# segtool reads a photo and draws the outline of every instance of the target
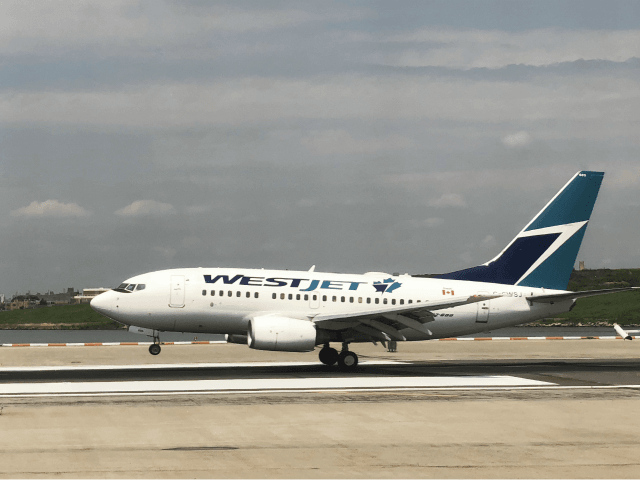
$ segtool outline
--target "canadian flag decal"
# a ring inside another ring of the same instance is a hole
[[[454,293],[453,289],[447,288],[443,288],[442,293],[444,295],[454,295]]]

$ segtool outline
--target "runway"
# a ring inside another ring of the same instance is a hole
[[[453,390],[487,389],[491,390],[585,388],[615,389],[619,388],[640,389],[640,360],[591,358],[555,360],[511,360],[507,362],[497,360],[451,361],[408,361],[369,359],[365,357],[355,370],[347,372],[315,362],[268,362],[101,365],[15,366],[0,367],[0,398],[78,396],[193,395],[287,393],[315,393],[343,391],[347,392]]]
[[[40,477],[209,478],[213,477],[278,478],[399,478],[426,477],[448,478],[516,478],[637,477],[640,470],[640,421],[636,415],[640,391],[640,342],[571,340],[523,342],[438,342],[400,345],[400,353],[391,353],[372,345],[356,345],[361,362],[356,370],[348,373],[318,364],[317,353],[295,354],[253,351],[241,345],[170,345],[157,358],[149,355],[145,346],[62,347],[0,349],[0,478]]]

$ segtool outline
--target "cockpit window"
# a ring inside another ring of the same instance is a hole
[[[143,290],[147,287],[146,286],[145,284],[134,284],[122,283],[114,290],[123,293],[130,293],[134,291],[138,291]]]

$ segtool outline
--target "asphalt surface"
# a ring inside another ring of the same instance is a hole
[[[558,386],[609,386],[632,385],[640,388],[640,359],[591,359],[535,360],[513,359],[507,361],[497,360],[413,361],[409,363],[362,364],[352,371],[345,372],[336,367],[329,367],[321,364],[309,365],[288,365],[284,362],[273,365],[251,365],[233,364],[229,367],[223,364],[196,366],[169,365],[151,369],[142,369],[138,366],[112,366],[108,369],[88,369],[42,370],[37,369],[6,371],[0,370],[0,383],[57,382],[116,382],[214,380],[239,379],[329,378],[378,377],[392,378],[397,377],[491,376],[506,375],[552,383]],[[366,362],[369,357],[361,355],[361,362]]]
[[[0,395],[0,477],[5,478],[212,478],[414,478],[637,478],[640,474],[640,418],[635,414],[640,396],[640,341],[606,340],[555,340],[402,343],[396,354],[374,345],[354,345],[362,363],[350,373],[317,364],[317,352],[294,354],[253,351],[242,345],[169,345],[157,357],[149,355],[146,346],[54,347],[14,347],[0,349],[0,387],[29,388],[45,386],[43,395]],[[98,385],[99,393],[57,395],[55,388],[83,388]],[[239,382],[252,388],[219,388]],[[171,385],[170,391],[154,391],[156,385]],[[191,391],[179,390],[184,385],[201,385]],[[138,394],[124,390],[143,385]]]

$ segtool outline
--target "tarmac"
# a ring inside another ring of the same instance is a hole
[[[398,353],[389,353],[379,345],[354,345],[362,364],[349,374],[317,363],[317,353],[286,353],[253,351],[242,345],[166,345],[158,357],[149,355],[146,346],[0,348],[0,478],[186,478],[422,478],[640,478],[640,418],[637,414],[640,397],[640,341],[604,340],[562,340],[399,343]],[[187,383],[192,390],[180,390]]]

